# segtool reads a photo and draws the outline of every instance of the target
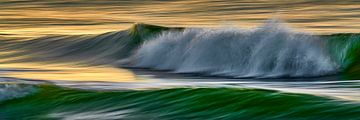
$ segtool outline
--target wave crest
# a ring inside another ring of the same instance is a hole
[[[30,85],[14,84],[0,84],[0,102],[7,100],[16,98],[23,97],[36,91],[35,87],[34,87]]]
[[[337,71],[338,65],[329,57],[325,41],[319,37],[303,33],[294,32],[288,27],[277,21],[270,21],[263,26],[252,30],[226,29],[186,29],[183,31],[178,31],[164,32],[157,37],[146,41],[137,51],[134,57],[136,62],[135,67],[144,67],[165,70],[172,70],[179,73],[204,73],[212,75],[217,75],[237,77],[275,77],[286,76],[291,77],[318,76],[332,74]]]

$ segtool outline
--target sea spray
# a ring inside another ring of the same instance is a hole
[[[1,83],[0,86],[0,102],[10,99],[12,99],[22,97],[32,93],[36,92],[36,88],[31,85],[21,84],[15,84],[9,83],[5,84]]]
[[[204,73],[212,75],[218,75],[236,77],[302,77],[319,76],[332,74],[337,72],[339,67],[336,62],[332,60],[326,48],[326,41],[316,36],[303,33],[295,32],[281,23],[276,21],[270,21],[263,26],[250,30],[218,29],[188,29],[178,32],[165,32],[153,39],[147,40],[137,51],[135,55],[136,67],[145,67],[164,70],[172,70],[179,73]]]

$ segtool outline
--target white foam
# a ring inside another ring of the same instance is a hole
[[[206,73],[212,75],[220,75],[238,77],[271,77],[288,76],[293,77],[314,76],[318,76],[336,73],[339,67],[330,57],[327,52],[325,41],[318,37],[308,34],[295,32],[282,23],[275,20],[271,20],[264,25],[255,29],[251,30],[221,29],[187,29],[183,31],[175,31],[165,32],[157,37],[147,41],[139,48],[133,57],[136,67],[145,67],[157,69],[173,70],[174,72],[185,73],[193,72]]]
[[[10,99],[22,97],[34,92],[35,92],[36,88],[30,85],[13,84],[11,83],[7,84],[3,83],[4,84],[0,84],[0,101],[8,100]]]
[[[60,112],[52,113],[48,114],[47,118],[55,118],[65,120],[103,120],[116,120],[125,118],[130,112],[134,112],[133,111],[127,110],[116,110],[116,111],[109,109],[105,109],[103,110],[89,111],[83,112],[85,111],[71,112]]]

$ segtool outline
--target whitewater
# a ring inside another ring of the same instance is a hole
[[[320,76],[333,74],[338,71],[339,66],[330,56],[327,50],[326,42],[317,36],[304,33],[295,32],[284,24],[274,20],[272,20],[262,26],[251,30],[229,29],[189,29],[179,32],[165,32],[143,43],[134,55],[135,67],[145,67],[163,70],[171,70],[177,73],[191,73],[195,72],[213,75],[240,77],[301,77]]]

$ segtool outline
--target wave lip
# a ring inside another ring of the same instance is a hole
[[[222,29],[186,29],[182,31],[178,31],[164,32],[157,37],[146,41],[137,51],[134,56],[136,63],[135,67],[145,67],[164,70],[172,70],[179,73],[204,73],[212,75],[218,75],[236,77],[309,77],[327,75],[332,74],[337,72],[339,67],[330,57],[324,40],[319,37],[303,33],[293,32],[289,27],[277,21],[270,21],[263,26],[252,30]]]

